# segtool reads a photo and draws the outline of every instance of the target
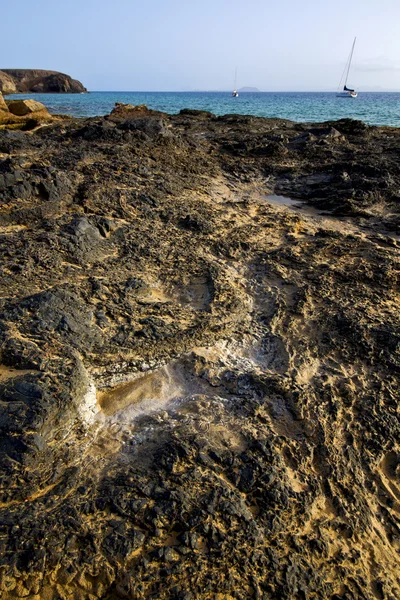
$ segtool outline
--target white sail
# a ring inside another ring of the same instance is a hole
[[[349,74],[355,46],[356,40],[355,36],[353,43],[350,54],[340,81],[338,90],[337,97],[344,98],[356,98],[358,94],[354,89],[347,87],[347,82]],[[343,90],[341,93],[339,90],[345,74]]]

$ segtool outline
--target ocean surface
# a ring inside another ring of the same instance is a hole
[[[68,114],[79,117],[89,117],[109,114],[117,101],[134,105],[146,104],[148,108],[159,110],[172,114],[178,113],[183,108],[199,109],[209,111],[217,115],[236,113],[267,117],[284,118],[299,122],[320,122],[345,118],[359,119],[369,124],[380,125],[400,126],[400,93],[359,92],[357,99],[337,98],[335,93],[313,92],[273,92],[241,93],[238,98],[233,98],[230,92],[93,92],[86,94],[33,94],[35,99],[45,104],[51,113]],[[32,94],[18,94],[6,98],[32,98]]]

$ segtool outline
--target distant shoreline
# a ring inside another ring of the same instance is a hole
[[[77,93],[43,92],[17,92],[10,94],[3,94],[4,97],[26,95],[33,96],[40,95],[63,96],[73,96],[84,95],[93,93],[112,94],[136,93],[139,94],[220,94],[230,94],[232,90],[191,90],[189,91],[179,90],[98,90],[89,90],[86,92]],[[337,94],[337,90],[316,91],[312,90],[304,91],[298,91],[294,90],[288,91],[260,91],[244,91],[239,93],[248,95],[255,94]],[[358,89],[359,94],[400,94],[400,90],[366,90]]]
[[[347,118],[360,120],[370,125],[400,127],[400,115],[397,109],[400,97],[400,92],[365,92],[361,90],[357,99],[340,99],[336,97],[337,91],[321,92],[250,92],[240,93],[238,98],[233,98],[231,91],[143,91],[134,92],[120,91],[93,91],[84,94],[46,93],[7,95],[8,99],[30,99],[34,98],[45,105],[51,114],[63,114],[75,117],[99,117],[110,113],[116,103],[138,105],[145,104],[148,108],[170,114],[177,114],[183,109],[199,110],[208,112],[218,116],[229,114],[238,114],[258,117],[286,119],[295,122],[324,122]]]

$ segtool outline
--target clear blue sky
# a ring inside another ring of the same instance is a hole
[[[238,67],[237,87],[254,86],[264,91],[336,90],[355,35],[357,42],[349,84],[361,90],[400,90],[400,0],[204,0],[200,1],[180,0],[72,0],[19,0],[16,4],[6,1],[1,10],[0,37],[0,68],[41,68],[62,71],[82,81],[89,90],[139,91],[172,90],[228,90],[233,87],[235,67]]]

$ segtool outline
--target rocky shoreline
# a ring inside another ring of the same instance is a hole
[[[175,599],[179,600],[282,599],[396,599],[400,596],[399,569],[400,460],[398,404],[400,361],[399,282],[400,217],[399,130],[348,120],[319,124],[298,124],[288,121],[186,110],[175,116],[120,104],[108,117],[64,120],[30,132],[0,130],[0,420],[1,434],[0,543],[0,599]],[[302,207],[279,205],[272,194],[300,200]]]
[[[13,130],[32,131],[55,122],[70,118],[62,115],[51,115],[43,104],[34,100],[5,100],[0,91],[0,130]]]

